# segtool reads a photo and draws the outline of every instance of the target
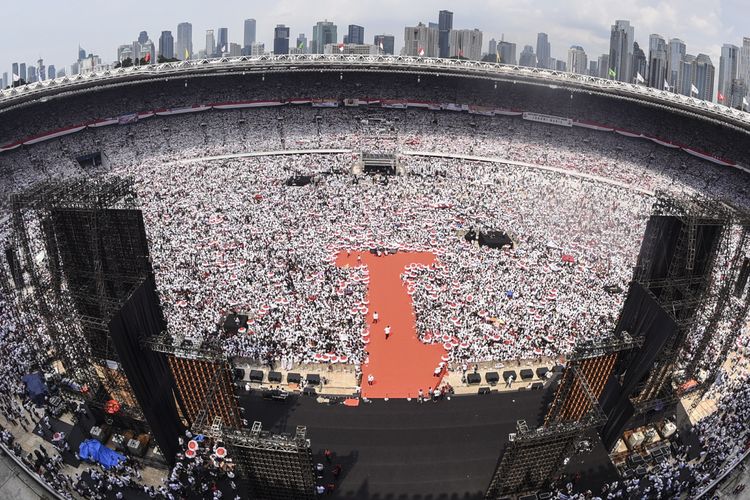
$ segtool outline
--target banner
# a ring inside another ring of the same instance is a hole
[[[100,120],[93,122],[89,123],[87,126],[91,128],[95,128],[112,125],[120,123],[118,118],[109,118],[107,119]]]
[[[310,102],[312,102],[312,107],[322,107],[333,108],[339,106],[338,100],[334,99],[314,99]]]
[[[156,110],[155,114],[159,116],[165,116],[183,114],[200,112],[212,109],[210,106],[199,105],[195,105],[191,107],[168,109]]]
[[[572,127],[573,123],[572,119],[536,113],[524,112],[523,115],[523,119],[536,122],[548,124],[568,127]]]
[[[241,101],[239,102],[231,102],[217,103],[209,105],[211,108],[220,110],[235,109],[279,106],[286,104],[281,101]]]
[[[461,105],[460,105],[453,103],[444,103],[440,105],[442,109],[450,111],[454,111],[459,112],[463,110]]]
[[[407,109],[407,102],[404,100],[387,100],[383,99],[385,100],[381,100],[381,107],[391,109]]]
[[[494,116],[495,112],[494,113],[494,108],[482,106],[473,105],[469,105],[469,110],[468,110],[470,114],[476,114],[486,116]]]
[[[139,116],[137,113],[132,113],[130,114],[122,115],[117,119],[117,123],[120,125],[125,125],[138,122]]]
[[[30,145],[38,143],[60,137],[74,133],[79,132],[87,127],[84,125],[79,125],[58,130],[26,139],[23,143],[25,145]]]
[[[594,122],[582,121],[576,121],[572,123],[575,126],[600,131],[604,131],[611,132],[615,128],[604,125],[598,124]]]

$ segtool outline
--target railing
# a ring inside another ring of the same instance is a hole
[[[479,61],[387,55],[324,54],[290,54],[278,55],[227,57],[212,59],[200,59],[102,70],[37,82],[0,91],[0,109],[26,100],[33,97],[71,90],[84,89],[92,82],[104,84],[136,82],[142,80],[178,76],[198,76],[202,74],[232,71],[272,72],[329,71],[364,71],[406,73],[451,74],[490,79],[507,80],[523,80],[552,85],[560,85],[650,101],[672,107],[677,106],[690,110],[706,117],[724,121],[729,120],[750,128],[750,113],[707,101],[645,86],[572,73]]]

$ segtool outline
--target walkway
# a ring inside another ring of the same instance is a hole
[[[409,264],[430,265],[436,259],[432,253],[400,253],[379,257],[369,252],[353,252],[349,255],[341,251],[336,261],[339,267],[366,265],[369,271],[369,287],[366,299],[369,303],[367,332],[369,360],[363,366],[362,396],[369,398],[415,398],[421,387],[426,394],[429,387],[437,387],[442,377],[434,377],[434,371],[446,351],[441,344],[426,345],[417,338],[415,315],[412,300],[401,280],[401,274]],[[392,330],[390,337],[386,340],[384,330],[389,324]],[[380,317],[375,325],[372,319],[374,311]],[[371,386],[367,381],[370,374],[376,378]]]

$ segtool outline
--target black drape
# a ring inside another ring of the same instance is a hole
[[[638,260],[637,267],[641,269],[644,264],[645,259],[650,258],[651,262],[650,272],[648,273],[647,280],[656,280],[666,278],[670,264],[674,256],[675,248],[677,244],[682,226],[682,222],[676,217],[670,216],[651,216],[648,222],[644,236],[644,242]],[[653,240],[657,244],[649,245],[645,243]]]
[[[622,432],[633,411],[629,398],[634,395],[636,388],[648,375],[658,357],[667,342],[677,331],[677,324],[664,310],[647,290],[640,283],[632,282],[631,286],[616,329],[617,335],[626,330],[633,338],[644,338],[643,345],[625,358],[625,362],[617,368],[602,394],[600,401],[603,410],[609,419],[601,434],[606,446],[611,439],[612,445]],[[614,378],[622,376],[622,385]]]
[[[168,463],[174,466],[175,456],[178,451],[178,437],[185,431],[179,418],[173,394],[175,384],[167,363],[165,355],[141,347],[140,339],[158,334],[165,329],[165,324],[159,303],[153,276],[148,276],[109,323],[109,332],[124,371],[152,432]]]

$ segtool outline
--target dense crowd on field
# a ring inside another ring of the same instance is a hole
[[[366,296],[369,277],[366,266],[342,267],[335,262],[338,253],[378,250],[434,253],[435,264],[406,266],[401,278],[413,301],[421,341],[442,344],[453,362],[521,359],[570,353],[576,342],[611,332],[624,299],[656,190],[706,193],[750,207],[744,179],[738,171],[710,165],[683,153],[644,141],[584,130],[533,124],[514,118],[430,112],[286,107],[240,111],[210,112],[173,118],[150,118],[134,124],[91,130],[1,156],[3,192],[22,190],[37,181],[92,174],[132,176],[143,213],[158,288],[170,333],[197,339],[220,337],[227,355],[286,364],[318,361],[321,354],[334,354],[341,361],[359,364],[367,358],[362,332],[373,326]],[[15,312],[7,296],[0,307],[2,364],[0,408],[10,423],[45,418],[42,411],[25,409],[20,376],[49,364],[50,337],[29,312]],[[699,429],[710,451],[701,463],[691,465],[691,484],[705,482],[738,451],[707,425]],[[362,150],[396,153],[402,176],[354,175]],[[106,496],[130,470],[91,473],[67,486]],[[504,231],[514,240],[511,248],[487,248],[463,237],[470,231]],[[148,496],[166,495],[175,487],[191,490],[192,461],[183,459],[161,492],[146,489]],[[748,432],[737,418],[747,401],[745,396],[721,400],[727,426],[743,436]],[[52,459],[36,457],[33,464],[57,488],[67,488]],[[104,168],[84,169],[73,160],[81,150],[102,150]],[[237,334],[223,333],[221,321],[229,312],[249,315]],[[340,152],[232,157],[238,153],[309,149],[344,150]],[[669,481],[668,470],[645,486],[671,492],[683,487],[684,479]],[[201,468],[200,494],[216,495],[212,475]],[[296,176],[313,176],[310,185],[290,187],[286,181]],[[4,238],[9,236],[10,219],[5,209],[0,220]],[[31,240],[33,254],[44,251],[42,238]],[[410,152],[442,153],[453,158],[428,157]],[[721,336],[732,336],[731,328],[723,323]],[[12,435],[3,434],[3,441],[13,444]],[[460,155],[494,159],[483,162]],[[624,482],[624,489],[643,487]],[[716,355],[720,342],[709,347]]]

